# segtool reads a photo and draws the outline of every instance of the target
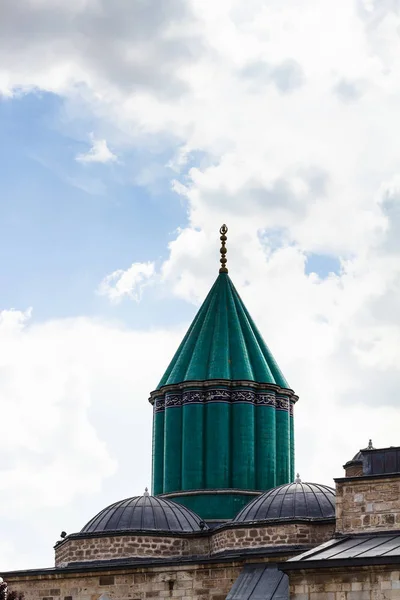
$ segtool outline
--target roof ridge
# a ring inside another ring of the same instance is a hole
[[[255,335],[249,316],[239,295],[231,280],[230,282],[230,288],[231,288],[235,303],[239,321],[246,344],[246,350],[249,357],[249,361],[252,366],[252,371],[254,380],[261,380],[268,379],[275,382],[275,379],[268,364],[265,359],[262,349],[256,336]],[[267,375],[266,377],[261,373],[262,369],[267,371]],[[257,352],[253,352],[256,347]]]
[[[243,309],[248,319],[253,332],[262,351],[265,360],[272,373],[274,379],[277,384],[281,387],[285,388],[290,389],[290,387],[279,367],[268,346],[264,340],[259,330],[251,316],[248,311],[244,303],[242,302]]]
[[[214,337],[215,343],[210,345],[210,352],[208,358],[208,375],[212,378],[217,378],[221,374],[214,370],[218,368],[218,353],[219,345],[222,344],[227,348],[227,356],[230,357],[230,347],[229,332],[226,285],[220,285],[220,292],[218,300],[218,305],[215,316],[214,327]],[[227,379],[231,379],[232,375],[231,363],[228,357],[228,360],[224,366],[225,374]]]
[[[185,372],[184,379],[190,380],[195,378],[190,376],[192,366],[196,367],[196,361],[199,359],[200,364],[202,351],[207,354],[207,360],[209,356],[212,344],[212,335],[208,335],[208,331],[210,328],[212,332],[216,313],[214,309],[219,295],[212,295],[206,307],[203,304],[203,320],[199,329],[197,337],[193,346],[193,349]],[[203,363],[203,367],[205,371],[204,375],[207,377],[208,371],[208,360]],[[208,353],[207,350],[207,345],[208,347]]]
[[[281,518],[285,500],[291,487],[294,484],[288,483],[290,484],[287,484],[286,488],[284,491],[279,510],[279,518]]]
[[[269,490],[263,494],[262,493],[258,499],[261,501],[256,503],[253,499],[254,506],[258,507],[256,509],[255,515],[256,519],[264,501],[272,496],[272,501],[279,493],[280,488],[284,487],[285,484],[282,485],[276,487]],[[269,506],[266,514],[266,518],[268,518],[268,515],[271,504]]]
[[[230,342],[233,341],[233,344],[229,343],[232,350],[230,355],[232,361],[231,365],[232,372],[235,376],[234,379],[241,380],[255,380],[254,373],[252,367],[249,353],[247,347],[246,341],[241,324],[233,286],[228,284],[231,284],[229,277],[227,279],[228,283],[227,290],[228,307],[232,307],[230,313],[228,310],[228,320],[229,328],[228,333]],[[243,372],[237,371],[244,368]],[[240,357],[240,350],[242,355]],[[235,340],[236,337],[240,338]]]
[[[335,489],[330,487],[323,484],[319,484],[311,483],[310,485],[317,487],[318,490],[321,491],[326,499],[330,504],[333,510],[335,510],[335,505],[332,501],[331,496],[332,498],[332,494],[328,495],[328,491],[333,492],[336,499],[336,491]],[[321,511],[322,513],[322,509],[321,507]]]
[[[167,500],[168,504],[169,504],[170,508],[178,522],[179,522],[179,517],[177,516],[178,514],[182,516],[192,531],[194,529],[193,525],[190,521],[187,515],[187,511],[183,510],[181,505],[178,504]],[[183,531],[185,530],[182,524],[180,522],[180,526]]]
[[[198,310],[190,326],[180,344],[172,359],[159,384],[157,389],[163,386],[168,384],[168,381],[177,365],[178,360],[187,346],[193,333],[196,331],[199,324],[200,319],[203,313],[203,311],[210,301],[218,281],[217,279],[210,290],[205,299],[203,303]]]

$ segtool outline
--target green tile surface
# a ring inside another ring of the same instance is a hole
[[[188,381],[204,381],[216,379],[251,381],[276,384],[284,388],[289,386],[261,335],[245,307],[228,274],[222,272],[218,277],[190,327],[159,384],[157,390],[166,385],[182,383]]]

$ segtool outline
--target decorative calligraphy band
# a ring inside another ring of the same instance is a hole
[[[177,393],[169,392],[154,399],[154,408],[155,412],[159,412],[171,407],[176,407],[193,404],[201,404],[218,402],[229,403],[250,403],[259,406],[270,406],[282,411],[289,411],[292,416],[294,402],[287,396],[279,395],[274,392],[258,392],[247,390],[229,390],[219,389],[197,390],[192,389]]]

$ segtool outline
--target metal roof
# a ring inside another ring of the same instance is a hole
[[[376,449],[367,449],[362,451],[363,469],[365,475],[376,475],[385,474],[400,473],[400,447],[390,447],[392,448]]]
[[[184,506],[169,500],[158,498],[145,493],[145,495],[126,499],[115,503],[105,508],[86,524],[80,533],[100,533],[118,531],[152,531],[189,532],[200,531],[208,528],[198,515]]]
[[[298,567],[303,568],[319,566],[336,566],[337,562],[360,564],[378,559],[380,563],[389,563],[396,559],[400,559],[400,533],[396,532],[392,534],[378,534],[350,536],[343,538],[333,539],[313,549],[287,561],[287,569]],[[280,568],[286,569],[286,565]]]
[[[204,302],[198,312],[159,384],[157,389],[167,385],[178,384],[189,381],[226,380],[276,384],[283,388],[290,388],[247,310],[227,273],[220,273]]]
[[[266,565],[252,564],[250,565],[245,565],[227,596],[226,600],[288,600],[289,596],[289,591],[288,576],[278,570],[277,565]]]
[[[152,557],[135,557],[116,559],[86,561],[69,563],[67,566],[46,568],[39,568],[26,570],[2,571],[2,576],[7,580],[12,578],[24,576],[24,577],[41,576],[52,578],[56,575],[70,573],[82,573],[90,571],[102,572],[119,571],[129,569],[153,567],[162,565],[163,568],[184,565],[200,565],[205,568],[209,568],[210,565],[221,564],[230,564],[234,561],[248,559],[248,552],[240,551],[235,551],[229,554],[205,557],[197,555],[184,556],[171,558],[166,557],[160,558]],[[259,559],[264,560],[266,554],[263,549],[259,549]],[[286,548],[285,555],[292,553],[292,548]],[[254,554],[253,550],[250,554]]]
[[[235,522],[243,522],[267,520],[288,520],[305,519],[309,520],[322,519],[333,519],[335,516],[335,490],[327,486],[318,484],[297,482],[296,483],[286,484],[270,490],[254,499],[242,509],[234,519]]]

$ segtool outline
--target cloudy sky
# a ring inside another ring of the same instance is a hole
[[[60,531],[77,532],[98,510],[118,499],[141,493],[150,482],[151,408],[147,401],[218,271],[219,224],[229,224],[229,273],[299,399],[296,409],[297,468],[304,480],[330,484],[343,473],[342,464],[372,437],[375,446],[399,445],[400,321],[400,0],[177,0],[2,0],[0,8],[0,403],[0,569],[51,566]]]

